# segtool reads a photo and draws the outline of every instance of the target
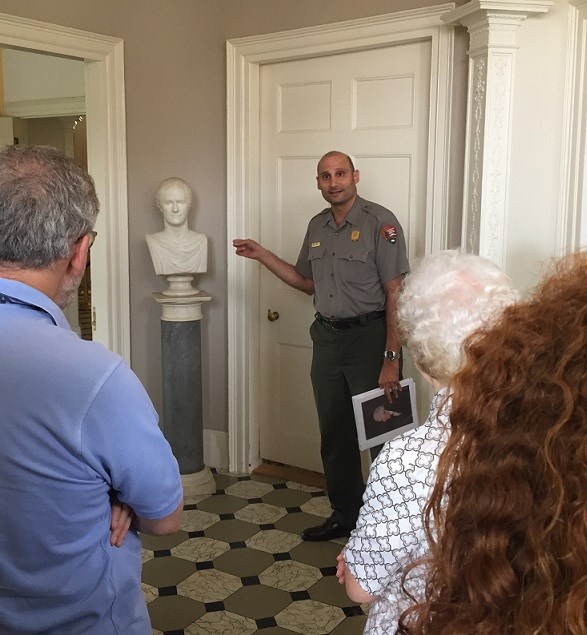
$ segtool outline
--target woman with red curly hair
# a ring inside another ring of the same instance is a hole
[[[430,544],[429,557],[411,566],[411,574],[423,568],[426,572],[426,599],[416,602],[401,615],[398,633],[468,635],[585,635],[587,631],[587,251],[564,258],[528,301],[506,308],[499,322],[472,335],[466,345],[466,366],[454,377],[450,438],[440,458],[435,486],[425,509],[425,523]]]

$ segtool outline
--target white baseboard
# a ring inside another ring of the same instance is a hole
[[[205,465],[209,467],[228,469],[229,462],[228,455],[228,434],[225,432],[221,432],[213,430],[203,429],[203,456]]]

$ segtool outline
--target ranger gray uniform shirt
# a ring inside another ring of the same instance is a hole
[[[385,309],[386,296],[383,284],[409,271],[403,230],[394,214],[382,206],[357,197],[342,226],[338,228],[330,208],[325,209],[310,220],[307,231],[295,268],[303,277],[313,280],[315,285],[314,306],[319,313],[330,318],[347,318]]]

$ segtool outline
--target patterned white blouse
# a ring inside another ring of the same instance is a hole
[[[434,483],[437,463],[448,437],[450,401],[446,399],[446,389],[441,389],[432,400],[429,414],[424,424],[385,444],[370,469],[369,477],[357,523],[344,550],[346,567],[366,592],[379,597],[371,607],[364,632],[373,635],[388,635],[395,632],[398,619],[407,602],[401,590],[402,567],[426,552],[426,538],[422,523],[422,511]],[[411,577],[405,584],[413,594],[421,595],[421,581]]]

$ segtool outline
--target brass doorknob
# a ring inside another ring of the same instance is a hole
[[[276,311],[272,311],[269,307],[267,310],[267,319],[272,322],[278,320],[280,316],[278,312]]]

